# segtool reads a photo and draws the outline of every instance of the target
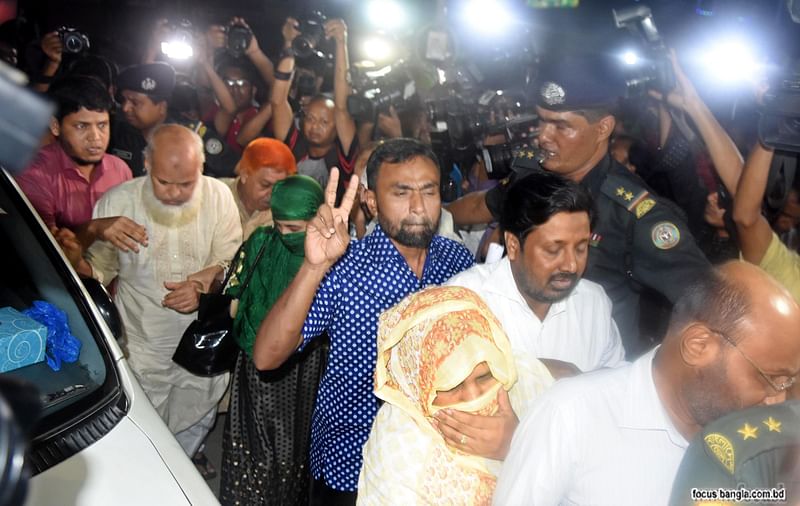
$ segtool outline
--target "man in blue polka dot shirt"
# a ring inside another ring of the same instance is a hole
[[[331,346],[327,369],[321,383],[312,424],[311,470],[315,480],[312,490],[312,504],[354,504],[358,477],[362,461],[362,450],[378,408],[377,398],[373,394],[373,376],[376,359],[376,338],[379,315],[409,294],[430,285],[438,285],[472,265],[472,255],[460,244],[435,234],[441,213],[440,188],[440,170],[435,156],[429,147],[415,140],[402,138],[387,141],[379,145],[368,161],[366,204],[379,221],[375,230],[360,241],[349,244],[348,219],[358,183],[355,175],[339,207],[334,207],[338,172],[334,168],[326,189],[326,201],[308,226],[305,244],[305,259],[296,277],[262,322],[254,349],[254,363],[261,370],[277,368],[294,352],[325,332],[330,336]]]

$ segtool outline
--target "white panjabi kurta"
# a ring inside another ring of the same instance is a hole
[[[117,275],[118,281],[115,299],[126,329],[128,362],[148,397],[165,422],[174,433],[187,429],[202,419],[220,401],[228,382],[228,374],[207,378],[194,375],[172,362],[171,357],[185,329],[196,317],[196,313],[182,314],[161,305],[168,291],[163,284],[168,281],[178,282],[186,280],[188,276],[212,265],[223,265],[231,260],[242,240],[242,231],[238,211],[228,186],[204,175],[194,188],[201,200],[198,214],[186,223],[171,227],[157,223],[145,205],[146,197],[153,199],[151,178],[144,176],[124,183],[107,192],[95,206],[93,218],[125,216],[144,226],[148,236],[148,247],[139,247],[139,252],[122,252],[109,243],[97,240],[89,249],[86,256],[100,282],[108,283]]]

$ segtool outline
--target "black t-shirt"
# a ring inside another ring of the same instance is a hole
[[[337,136],[332,148],[322,157],[314,158],[309,155],[309,144],[302,131],[293,122],[284,141],[292,151],[297,162],[298,174],[304,174],[314,178],[325,188],[331,168],[335,167],[339,169],[340,178],[337,190],[337,202],[341,199],[355,167],[355,162],[358,152],[357,137],[353,139],[349,151],[345,153],[341,143]]]

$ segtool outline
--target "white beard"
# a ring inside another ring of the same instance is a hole
[[[142,193],[143,203],[149,217],[156,223],[168,228],[179,228],[194,221],[202,208],[203,196],[203,182],[202,177],[197,183],[194,189],[190,200],[180,205],[167,205],[158,200],[154,194],[152,181],[149,175],[144,175],[147,179],[144,185]]]

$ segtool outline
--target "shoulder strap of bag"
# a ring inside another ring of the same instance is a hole
[[[241,286],[241,293],[244,293],[260,260],[262,257],[266,247],[267,241],[263,241],[261,246],[258,252],[250,270],[248,272]]]

